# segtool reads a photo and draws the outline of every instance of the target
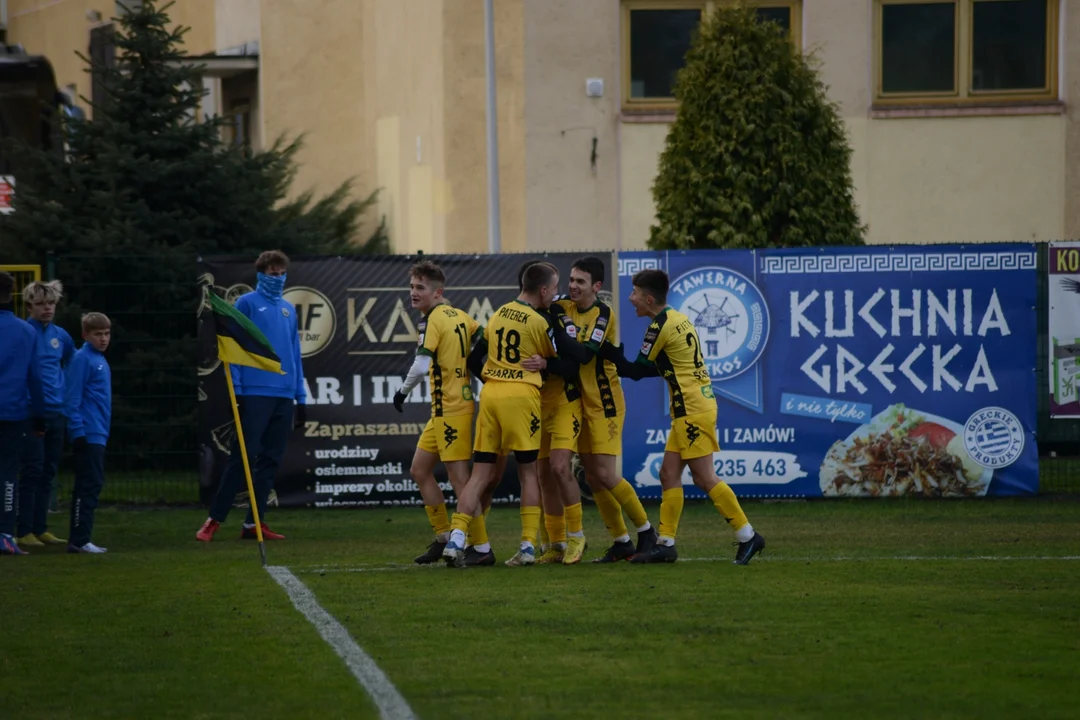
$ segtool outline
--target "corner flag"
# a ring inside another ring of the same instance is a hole
[[[280,359],[267,339],[253,322],[212,291],[208,293],[211,306],[219,360],[231,364],[248,366],[280,374],[284,374],[281,368]]]

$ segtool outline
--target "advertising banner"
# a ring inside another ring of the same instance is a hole
[[[430,416],[431,392],[426,379],[410,394],[403,414],[396,411],[391,402],[412,362],[418,338],[419,313],[409,307],[408,268],[419,259],[413,255],[296,259],[290,265],[284,298],[294,305],[299,320],[308,402],[306,427],[293,431],[275,485],[279,505],[338,507],[423,504],[409,471],[418,438]],[[561,269],[560,288],[565,291],[571,264],[580,254],[423,256],[440,264],[447,275],[446,300],[484,325],[495,309],[518,296],[517,272],[525,260],[547,260]],[[200,366],[200,437],[204,501],[214,493],[235,433],[222,367],[215,359]],[[231,302],[256,286],[253,258],[203,260],[199,280],[206,292],[215,291]],[[512,459],[493,502],[516,503],[520,491]],[[212,357],[213,338],[207,325],[199,330],[204,358]],[[450,502],[456,501],[441,465],[435,472]],[[611,268],[611,253],[594,253]],[[479,396],[481,384],[473,380],[474,395]]]
[[[717,433],[721,451],[714,456],[715,472],[744,496],[773,497],[856,496],[971,496],[1032,494],[1038,491],[1036,427],[1036,250],[1032,245],[828,248],[747,251],[630,252],[619,254],[620,336],[629,358],[635,357],[650,320],[637,317],[628,300],[633,273],[649,267],[669,273],[668,306],[688,316],[694,324],[719,408]],[[670,424],[667,383],[657,377],[624,383],[627,411],[623,442],[623,472],[644,497],[660,497],[659,470]],[[689,496],[700,496],[686,471],[683,480]]]
[[[1051,243],[1049,249],[1048,267],[1050,362],[1050,414],[1052,418],[1080,418],[1080,333],[1080,242]]]

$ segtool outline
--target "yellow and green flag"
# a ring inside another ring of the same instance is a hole
[[[231,364],[248,366],[272,372],[283,374],[279,357],[265,336],[252,321],[212,291],[208,293],[212,311],[211,315],[217,342],[218,359]]]

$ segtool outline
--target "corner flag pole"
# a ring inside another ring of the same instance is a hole
[[[253,483],[243,432],[234,386],[231,375],[231,366],[227,361],[223,363],[237,435],[237,442],[239,442],[247,486],[250,504],[254,519],[257,538],[263,567],[267,567],[267,561],[264,541]]]

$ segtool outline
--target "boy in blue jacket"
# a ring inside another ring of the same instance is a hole
[[[16,483],[26,435],[28,431],[31,407],[39,408],[43,405],[41,381],[38,372],[35,331],[24,321],[14,315],[12,303],[14,280],[10,274],[0,271],[0,555],[22,555],[26,553],[19,548],[14,539],[17,500]]]
[[[282,298],[289,259],[281,250],[263,252],[256,261],[257,289],[236,299],[235,308],[250,319],[264,333],[280,359],[284,375],[246,366],[231,366],[231,370],[264,540],[283,540],[284,536],[269,529],[265,522],[267,501],[277,470],[284,455],[290,429],[304,426],[306,400],[297,314],[294,307]],[[209,542],[227,517],[236,494],[245,484],[243,462],[238,443],[234,443],[208,518],[195,536],[198,541]],[[257,538],[253,514],[249,509],[241,534],[242,539]]]
[[[27,433],[19,486],[17,543],[23,547],[43,547],[47,544],[67,544],[65,540],[48,531],[47,522],[49,501],[60,458],[62,454],[65,421],[64,412],[65,386],[64,369],[75,353],[74,343],[66,331],[53,323],[57,304],[62,296],[62,284],[57,279],[49,282],[32,282],[23,289],[23,297],[29,310],[29,325],[35,330],[37,358],[43,385],[43,407],[34,410],[31,431]]]
[[[111,321],[104,314],[92,312],[82,316],[83,346],[75,353],[66,373],[65,413],[67,417],[69,438],[74,449],[75,481],[72,496],[70,532],[67,551],[73,553],[103,554],[107,549],[94,545],[91,540],[95,512],[104,482],[104,457],[111,421],[111,370],[104,356],[111,339]]]

